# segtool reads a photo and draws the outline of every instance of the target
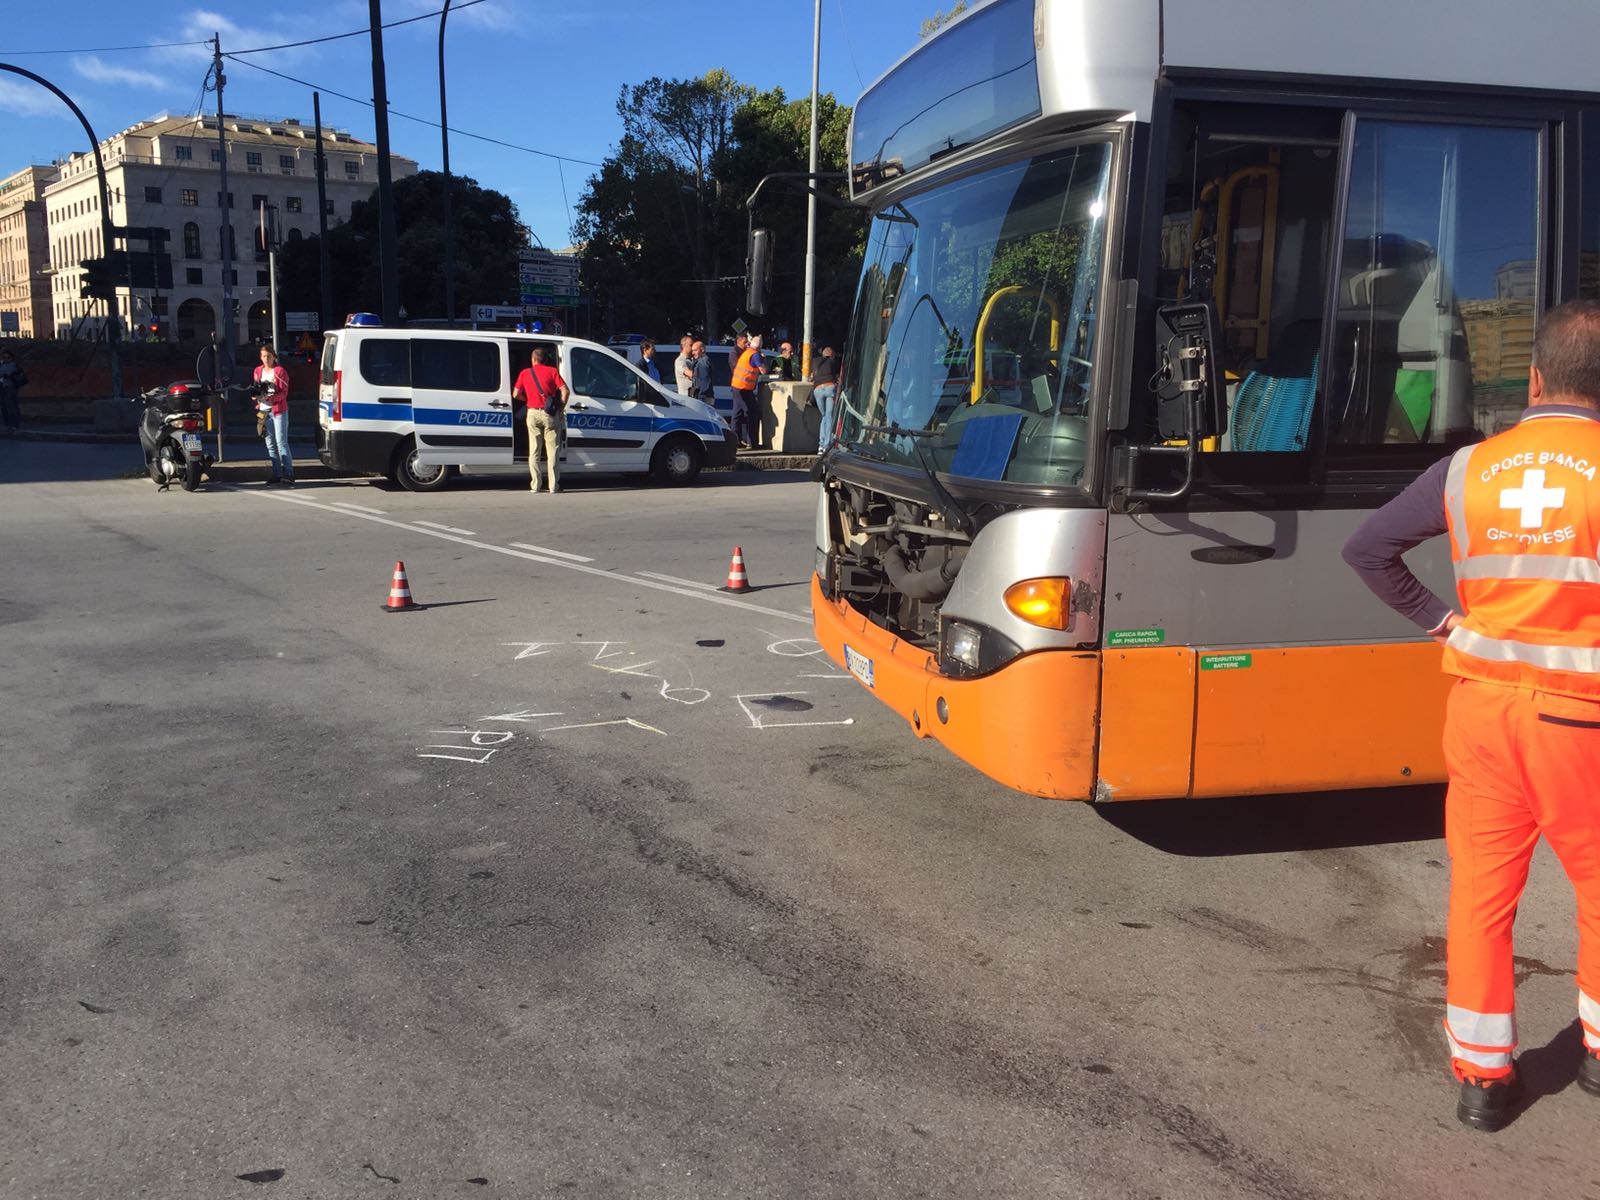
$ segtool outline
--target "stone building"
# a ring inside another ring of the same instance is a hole
[[[0,314],[13,314],[0,319],[0,336],[50,337],[53,330],[44,189],[58,177],[55,166],[29,166],[0,181]]]
[[[275,206],[279,237],[289,242],[318,232],[314,127],[300,120],[223,116],[221,123],[213,116],[156,117],[102,141],[113,225],[164,229],[173,267],[171,290],[121,288],[117,309],[129,332],[159,324],[164,337],[203,341],[222,328],[222,239],[232,241],[232,289],[236,333],[241,342],[271,333],[267,256],[256,240],[260,205]],[[57,336],[101,323],[104,303],[80,298],[82,260],[102,255],[100,205],[93,155],[83,151],[59,164],[59,178],[44,188],[49,245],[51,319]],[[377,148],[345,131],[323,127],[328,221],[331,227],[347,219],[355,202],[370,198],[377,184]],[[391,155],[392,173],[397,180],[416,173],[416,161]],[[229,172],[228,195],[221,193],[220,172],[224,151]]]

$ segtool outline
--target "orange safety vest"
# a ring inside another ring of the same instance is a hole
[[[1600,479],[1600,420],[1535,409],[1512,429],[1455,453],[1447,471],[1445,499],[1456,583],[1463,619],[1447,640],[1444,671],[1470,679],[1588,698],[1600,697]]]
[[[750,390],[756,387],[760,377],[760,373],[754,364],[753,360],[758,351],[747,348],[740,356],[733,372],[731,386],[737,390]]]

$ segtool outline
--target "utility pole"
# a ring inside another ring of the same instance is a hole
[[[259,237],[268,257],[269,275],[269,303],[271,326],[270,342],[275,356],[279,356],[279,304],[277,266],[278,239],[277,235],[276,206],[263,202],[258,213]]]
[[[449,13],[451,0],[444,0],[440,16],[438,54],[439,64],[440,122],[442,145],[443,200],[443,220],[445,244],[445,316],[450,326],[454,326],[456,317],[455,298],[455,249],[451,205],[451,176],[449,158],[449,132],[447,110],[445,65],[445,24]]]
[[[369,0],[369,7],[376,145],[378,154],[379,262],[382,297],[381,316],[387,326],[399,322],[399,288],[396,220],[394,208],[388,125],[388,109],[382,35],[381,0]]]
[[[809,154],[809,181],[807,205],[807,239],[805,255],[801,377],[806,380],[811,379],[813,354],[813,324],[815,289],[817,208],[816,180],[819,164],[819,106],[820,54],[822,19],[822,0],[816,0],[814,19],[811,106]]]
[[[315,172],[316,176],[319,242],[319,265],[320,303],[319,332],[327,330],[333,324],[330,264],[326,203],[326,163],[323,147],[322,128],[320,116],[320,92],[313,92],[315,134]]]
[[[229,190],[228,149],[224,116],[224,92],[225,80],[219,34],[214,34],[213,72],[218,128],[220,199],[224,216],[220,234],[221,243],[223,352],[227,357],[228,370],[224,373],[230,376],[237,345],[232,280],[234,253],[231,198]],[[218,427],[220,445],[221,422],[219,418]]]

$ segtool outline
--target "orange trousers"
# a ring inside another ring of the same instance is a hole
[[[1462,679],[1450,691],[1444,739],[1450,781],[1446,804],[1446,837],[1451,863],[1446,1030],[1456,1076],[1492,1079],[1510,1074],[1516,1041],[1513,964],[1513,926],[1534,849],[1541,834],[1548,840],[1576,891],[1579,939],[1578,1004],[1588,1051],[1600,1054],[1600,703]]]

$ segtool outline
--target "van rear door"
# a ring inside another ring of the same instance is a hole
[[[432,465],[511,465],[513,457],[511,381],[505,378],[504,351],[498,339],[418,336],[412,339],[411,366],[413,417],[419,462]]]

